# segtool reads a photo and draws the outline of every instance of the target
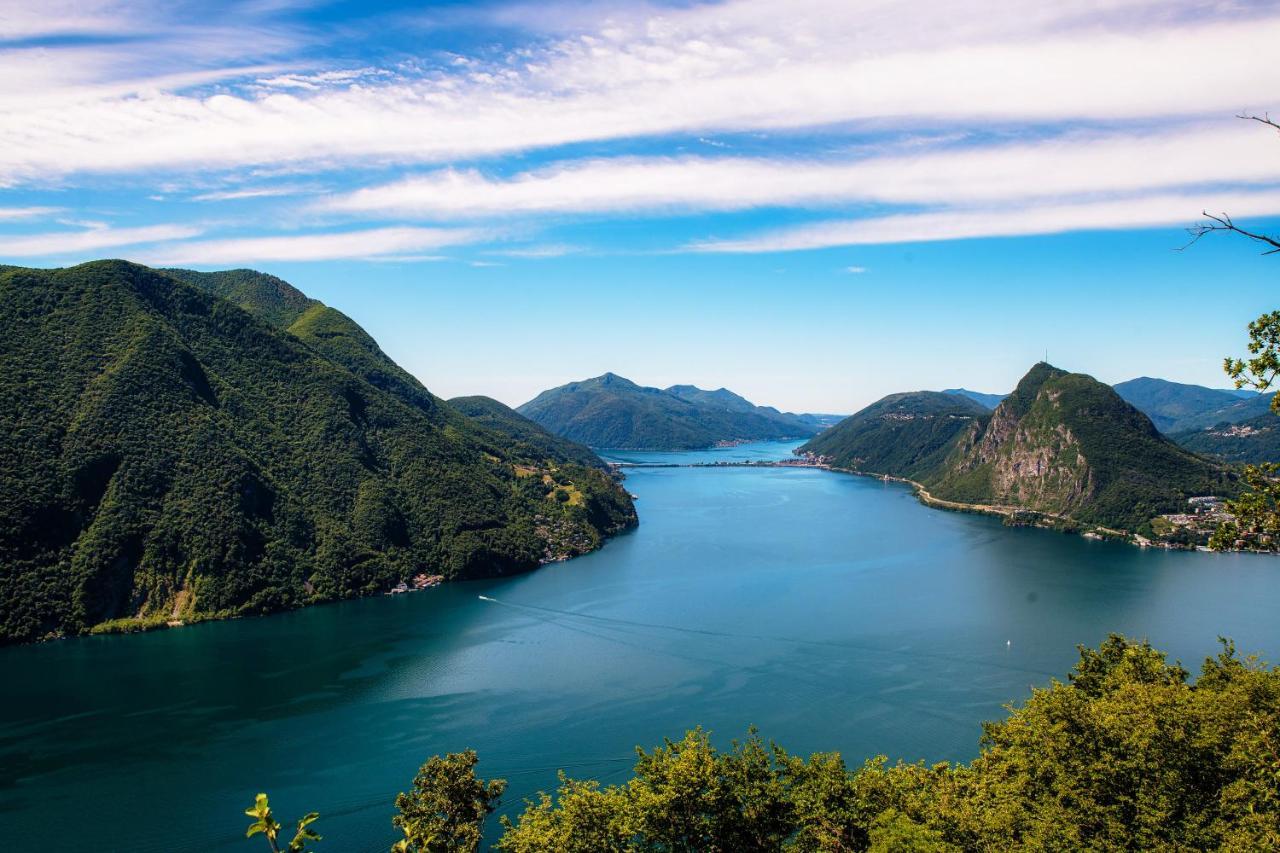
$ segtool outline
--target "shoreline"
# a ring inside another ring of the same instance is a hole
[[[201,624],[242,619],[268,618],[309,608],[381,597],[401,597],[393,588],[354,595],[310,600],[296,605],[277,608],[261,612],[240,612],[228,610],[204,614],[190,614],[182,616],[121,617],[96,624],[80,632],[48,634],[31,640],[13,642],[0,642],[0,648],[27,646],[67,640],[151,633],[178,629]],[[513,572],[468,577],[446,578],[422,588],[409,587],[401,592],[405,594],[430,590],[450,583],[485,580],[529,574],[545,567],[568,562],[597,552],[614,539],[632,532],[639,527],[638,515],[636,522],[610,531],[601,531],[601,542],[592,549],[560,559],[542,560]]]
[[[1174,551],[1194,551],[1206,553],[1269,553],[1245,549],[1223,549],[1216,551],[1203,545],[1181,545],[1148,538],[1134,532],[1085,523],[1065,515],[1007,505],[977,504],[949,500],[934,496],[922,483],[903,477],[836,466],[808,456],[759,460],[736,460],[689,462],[608,462],[614,469],[673,468],[799,468],[816,469],[908,485],[921,503],[933,509],[999,517],[1010,527],[1033,527],[1076,535],[1092,541],[1122,542],[1140,548],[1155,548]]]
[[[940,510],[1001,517],[1009,527],[1032,527],[1079,536],[1087,540],[1119,542],[1141,548],[1156,548],[1165,550],[1210,553],[1265,553],[1241,549],[1224,549],[1219,551],[1203,546],[1186,546],[1152,540],[1132,532],[1083,523],[1068,516],[1036,510],[1002,505],[973,504],[934,497],[921,483],[907,478],[827,465],[814,465],[833,472],[872,478],[909,485],[917,499],[925,506]]]

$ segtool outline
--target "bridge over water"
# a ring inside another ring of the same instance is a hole
[[[726,461],[709,461],[684,463],[668,462],[611,462],[607,464],[614,468],[694,468],[755,467],[778,468],[829,468],[827,464],[805,459],[785,459],[783,460],[748,460]]]

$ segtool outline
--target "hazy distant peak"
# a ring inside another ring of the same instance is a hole
[[[964,388],[954,388],[952,389],[945,389],[940,393],[964,397],[976,402],[990,410],[994,409],[1003,400],[1009,395],[1001,394],[987,393],[975,391]]]

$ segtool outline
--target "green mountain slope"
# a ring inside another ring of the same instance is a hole
[[[555,435],[497,400],[484,396],[468,396],[450,399],[447,404],[484,427],[510,437],[512,444],[508,449],[510,453],[545,458],[553,458],[589,467],[606,468],[605,464],[595,453],[585,446]]]
[[[516,410],[555,434],[592,447],[640,450],[678,450],[704,448],[731,441],[776,440],[804,437],[817,433],[818,427],[793,415],[784,415],[773,409],[758,407],[725,390],[708,392],[688,386],[672,386],[683,390],[679,395],[672,390],[644,387],[611,373],[545,391]]]
[[[1068,517],[1079,522],[1134,531],[1142,530],[1158,514],[1185,511],[1188,496],[1227,493],[1233,488],[1228,475],[1216,465],[1177,446],[1157,431],[1149,418],[1124,401],[1113,389],[1083,374],[1071,374],[1041,362],[1031,370],[986,422],[977,422],[959,438],[942,468],[924,481],[935,497],[961,502],[1012,506]]]
[[[8,269],[0,277],[0,641],[82,631],[118,619],[156,621],[256,612],[378,591],[423,570],[458,578],[502,574],[589,549],[636,519],[629,499],[605,473],[557,458],[516,460],[504,455],[511,440],[443,404],[390,361],[355,323],[274,279],[239,273],[204,278],[200,290],[184,282],[207,274],[166,274],[123,262],[103,261],[63,270]]]
[[[439,421],[450,419],[447,411],[441,411],[440,400],[430,393],[410,374],[385,355],[364,329],[339,311],[307,297],[291,285],[276,277],[250,270],[203,272],[169,268],[162,272],[204,291],[229,300],[274,327],[284,330],[376,387],[390,393]],[[451,420],[458,425],[466,423],[455,417]]]
[[[1228,462],[1255,464],[1280,461],[1280,417],[1273,413],[1269,412],[1237,423],[1224,423],[1203,429],[1196,429],[1172,434],[1170,438],[1187,449],[1200,454],[1216,457]]]
[[[1235,423],[1250,419],[1266,412],[1272,396],[1172,382],[1148,377],[1141,377],[1114,385],[1115,391],[1127,402],[1148,416],[1160,431],[1168,435],[1207,428],[1222,423]]]
[[[949,393],[924,391],[889,395],[846,419],[807,442],[798,451],[827,458],[834,466],[865,472],[917,479],[929,476],[940,467],[957,436],[988,415],[987,409],[979,403],[966,397]]]

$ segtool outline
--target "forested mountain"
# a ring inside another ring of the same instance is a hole
[[[1193,452],[1220,458],[1228,462],[1255,464],[1280,461],[1280,417],[1269,411],[1265,414],[1235,423],[1224,423],[1202,429],[1196,429],[1172,434],[1170,438]]]
[[[810,425],[820,430],[828,428],[837,424],[841,421],[845,419],[848,415],[825,413],[801,413],[796,415],[802,422]]]
[[[502,403],[489,397],[477,395],[450,399],[447,404],[484,427],[510,437],[512,443],[511,452],[517,452],[521,447],[526,455],[542,458],[552,458],[591,467],[606,468],[605,462],[587,447],[554,434]]]
[[[991,411],[1008,395],[1004,394],[995,394],[973,391],[963,388],[956,388],[954,389],[946,389],[940,393],[962,396],[977,402],[983,406],[986,410]]]
[[[916,479],[930,475],[940,467],[958,434],[989,414],[983,405],[966,397],[948,392],[921,391],[889,395],[820,434],[801,447],[799,451],[825,457],[838,467]]]
[[[936,497],[969,503],[1007,505],[1062,516],[1079,522],[1136,531],[1158,514],[1186,511],[1188,496],[1221,494],[1231,487],[1226,473],[1213,464],[1177,446],[1158,432],[1149,418],[1124,401],[1113,389],[1085,374],[1069,373],[1041,362],[1033,368],[985,422],[977,423],[961,435],[943,467],[928,479],[928,487]]]
[[[117,260],[58,270],[9,269],[0,274],[0,580],[0,642],[77,632],[121,620],[130,625],[270,610],[382,590],[421,571],[463,578],[513,572],[596,546],[604,536],[636,522],[629,497],[608,475],[552,448],[520,447],[508,432],[481,426],[436,398],[383,354],[357,324],[278,280],[246,271],[217,274],[156,271]]]
[[[667,389],[644,387],[611,373],[545,391],[516,410],[556,434],[592,447],[640,450],[676,450],[704,448],[727,442],[797,438],[813,435],[821,426],[772,408],[758,407],[726,389],[707,391],[690,386],[673,386]]]
[[[1076,522],[1131,531],[1144,530],[1154,515],[1186,512],[1188,496],[1232,493],[1234,486],[1231,476],[1217,465],[1182,448],[1160,434],[1149,419],[1105,385],[1086,375],[1068,373],[1044,363],[1035,366],[991,414],[961,395],[929,392],[889,396],[804,445],[800,450],[830,457],[835,466],[912,479],[924,485],[935,498],[961,503],[1010,507],[1061,517]]]
[[[1114,385],[1116,392],[1127,402],[1150,417],[1158,429],[1168,435],[1203,429],[1223,423],[1236,423],[1254,418],[1268,411],[1272,395],[1236,390],[1216,389],[1147,377],[1141,377]]]

